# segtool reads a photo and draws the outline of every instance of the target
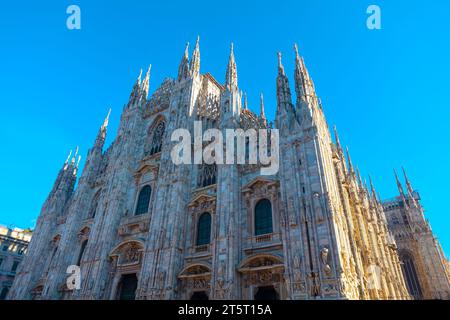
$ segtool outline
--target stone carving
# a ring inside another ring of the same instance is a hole
[[[135,245],[132,244],[127,246],[124,250],[121,255],[120,262],[121,265],[126,264],[132,264],[139,263],[140,261],[140,252],[139,248]]]
[[[328,263],[328,258],[329,250],[327,247],[323,247],[320,252],[321,261],[324,268],[324,271],[327,276],[330,276],[331,274],[331,268]]]

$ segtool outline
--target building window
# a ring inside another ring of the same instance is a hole
[[[135,215],[145,214],[148,212],[150,199],[151,195],[151,188],[148,184],[141,189],[141,190],[138,197]]]
[[[211,216],[208,212],[204,212],[206,213],[201,214],[198,220],[197,233],[197,238],[196,245],[198,246],[210,244],[211,238]]]
[[[14,261],[11,269],[11,272],[16,272],[17,268],[19,264],[19,261]]]
[[[198,180],[197,183],[198,187],[204,187],[215,184],[216,182],[216,174],[217,170],[215,164],[201,164],[199,168]]]
[[[422,299],[422,293],[415,266],[413,259],[409,253],[404,252],[400,254],[400,259],[402,263],[402,269],[406,282],[408,291],[414,298],[419,300]]]
[[[256,204],[255,209],[255,236],[272,233],[273,231],[272,215],[272,211],[271,202],[267,199],[262,199]]]
[[[95,195],[92,201],[89,216],[89,218],[94,218],[96,214],[98,206],[100,195],[100,191],[98,191]]]
[[[82,242],[76,265],[79,266],[80,266],[82,258],[83,258],[83,255],[88,241],[87,239]]]
[[[161,121],[156,127],[153,133],[149,154],[152,155],[161,152],[163,140],[165,129],[165,122]]]

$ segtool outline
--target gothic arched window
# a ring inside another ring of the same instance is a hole
[[[78,257],[76,265],[79,266],[80,266],[81,261],[83,257],[84,252],[88,241],[87,239],[83,241],[81,245],[80,251]]]
[[[210,213],[206,212],[202,214],[201,214],[198,220],[196,245],[198,246],[202,245],[206,245],[210,243],[211,239],[211,217]]]
[[[400,259],[402,263],[401,267],[404,275],[409,293],[416,299],[422,299],[422,292],[418,278],[414,262],[412,256],[407,252],[402,252],[400,255]]]
[[[90,210],[89,214],[89,218],[94,218],[96,214],[99,201],[100,195],[100,191],[98,191],[95,195],[92,201]]]
[[[161,121],[156,127],[154,130],[152,137],[149,153],[151,155],[161,152],[163,140],[165,129],[165,122]]]
[[[145,185],[140,191],[138,198],[136,207],[135,214],[136,215],[144,214],[148,212],[150,199],[151,195],[151,188],[149,185]]]
[[[267,199],[262,199],[256,204],[255,209],[254,223],[255,227],[255,236],[266,234],[273,233],[272,213],[272,209],[271,202]]]
[[[197,183],[199,187],[204,187],[215,184],[216,182],[216,173],[217,169],[215,164],[202,164],[199,168],[198,183]]]

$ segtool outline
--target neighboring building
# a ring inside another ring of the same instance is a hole
[[[200,52],[198,41],[190,61],[187,48],[180,62],[177,79],[166,79],[148,100],[150,69],[143,80],[139,77],[123,110],[117,135],[111,146],[103,151],[108,121],[108,116],[100,129],[75,189],[78,167],[75,156],[65,162],[41,211],[25,263],[21,265],[9,297],[13,299],[409,299],[394,239],[389,232],[384,211],[372,184],[369,191],[354,168],[347,151],[347,162],[338,138],[334,144],[322,108],[303,60],[295,50],[295,106],[292,101],[290,85],[279,55],[276,83],[277,103],[275,124],[280,136],[280,171],[272,176],[260,176],[260,165],[174,165],[169,154],[176,143],[169,138],[175,129],[186,128],[193,132],[194,120],[201,120],[204,127],[222,130],[236,128],[269,129],[273,126],[266,121],[262,97],[259,116],[248,109],[247,102],[239,88],[233,47],[230,54],[225,83],[221,84],[208,73],[200,74]],[[79,290],[68,290],[66,269],[71,265],[81,265],[81,285]]]
[[[17,228],[12,229],[5,226],[0,225],[0,300],[4,300],[6,297],[9,290],[12,285],[17,269],[25,254],[32,235],[32,231],[28,229],[24,230]]]
[[[383,205],[387,218],[390,231],[394,235],[398,248],[399,256],[408,290],[415,299],[450,299],[450,275],[448,267],[448,262],[445,256],[438,240],[434,235],[429,224],[424,215],[424,210],[420,203],[420,198],[419,193],[414,190],[405,172],[404,173],[407,193],[405,193],[397,175],[395,175],[400,195],[393,199],[384,201]]]

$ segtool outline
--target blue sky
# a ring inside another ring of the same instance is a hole
[[[337,125],[342,143],[349,146],[353,159],[365,177],[370,174],[383,198],[389,198],[398,194],[391,169],[405,167],[414,186],[422,195],[427,217],[446,251],[450,253],[448,194],[450,145],[447,121],[450,115],[450,97],[448,90],[450,73],[449,14],[450,4],[449,0],[417,1],[348,0],[344,1],[309,0],[285,1],[227,1],[214,4],[210,1],[69,1],[10,1],[2,3],[0,11],[0,133],[2,140],[0,151],[0,223],[22,227],[33,226],[40,209],[69,150],[78,145],[84,158],[110,106],[112,111],[107,145],[112,142],[116,132],[122,107],[126,102],[139,70],[152,64],[151,93],[166,76],[175,76],[187,40],[194,44],[197,34],[201,37],[201,72],[211,72],[220,82],[224,81],[230,41],[234,42],[240,88],[247,92],[250,108],[257,111],[260,91],[264,93],[267,116],[273,120],[275,108],[276,51],[282,51],[285,68],[293,83],[293,43],[297,42],[323,103],[328,123]],[[382,30],[371,31],[366,28],[366,9],[371,4],[378,4],[382,11]],[[81,7],[82,30],[66,29],[66,7],[75,3]]]

